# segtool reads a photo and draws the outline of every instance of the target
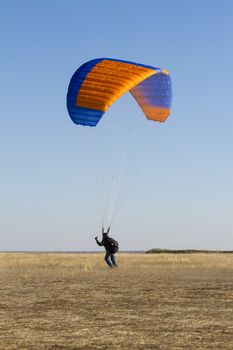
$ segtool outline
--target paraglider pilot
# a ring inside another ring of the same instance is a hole
[[[98,237],[95,237],[96,243],[100,246],[104,246],[106,251],[105,260],[108,266],[112,268],[115,267],[117,267],[117,265],[115,257],[115,253],[118,251],[119,247],[118,242],[112,238],[108,236],[110,229],[110,227],[109,226],[107,232],[104,232],[104,228],[102,228],[102,239],[101,243],[98,239]]]

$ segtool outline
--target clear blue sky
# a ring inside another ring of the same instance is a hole
[[[135,250],[148,249],[153,247],[182,248],[233,249],[233,159],[232,72],[233,52],[233,2],[229,0],[175,0],[116,1],[30,0],[1,1],[0,24],[1,51],[0,66],[1,79],[0,130],[0,159],[1,163],[0,182],[0,250],[96,250],[93,235],[100,229],[98,225],[92,196],[84,150],[78,137],[79,131],[69,118],[66,109],[66,94],[69,81],[73,73],[82,63],[97,57],[109,57],[134,61],[168,69],[172,77],[174,97],[171,116],[166,123],[158,128],[151,158],[146,161],[125,202],[123,213],[112,227],[112,233],[120,242],[122,249]],[[109,110],[114,116],[122,106],[130,113],[141,113],[129,94]]]

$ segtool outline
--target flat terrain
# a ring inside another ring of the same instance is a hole
[[[46,349],[57,350],[66,349],[70,350],[81,349],[187,349],[219,349],[233,349],[233,254],[118,254],[119,268],[112,270],[105,266],[102,254],[0,253],[0,350],[21,349],[35,350]]]

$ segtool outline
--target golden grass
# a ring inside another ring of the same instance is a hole
[[[45,349],[57,350],[66,349],[184,349],[233,349],[233,256],[229,254],[142,254],[118,254],[119,269],[110,270],[104,263],[102,254],[16,253],[0,253],[0,350],[20,349],[36,350]]]

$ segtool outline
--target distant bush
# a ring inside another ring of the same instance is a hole
[[[154,248],[144,252],[147,254],[157,254],[166,253],[177,254],[181,254],[188,253],[186,254],[193,253],[233,253],[233,251],[224,251],[206,250],[196,250],[192,249],[176,250],[168,249]]]

